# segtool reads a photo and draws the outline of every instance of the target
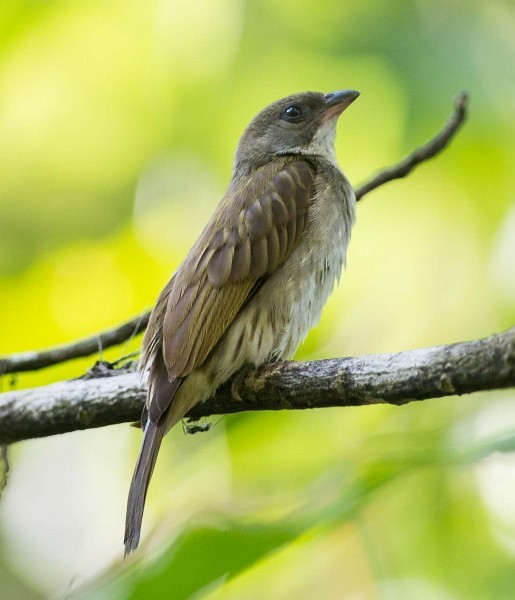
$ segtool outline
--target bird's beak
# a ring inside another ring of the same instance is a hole
[[[323,120],[325,121],[341,114],[360,94],[360,92],[353,90],[342,90],[334,92],[325,95],[325,105],[323,109]]]

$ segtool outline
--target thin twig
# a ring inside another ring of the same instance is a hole
[[[117,327],[102,332],[87,338],[45,350],[16,353],[0,358],[0,374],[13,373],[36,370],[77,358],[95,354],[100,346],[102,350],[119,344],[145,330],[151,312],[147,312]],[[437,135],[400,162],[393,166],[385,169],[356,189],[356,197],[358,201],[366,194],[389,181],[404,177],[410,173],[417,165],[426,161],[433,157],[446,147],[457,132],[465,119],[467,113],[468,95],[462,92],[455,100],[455,110],[444,127]]]
[[[86,338],[41,351],[32,351],[13,354],[0,359],[0,374],[13,373],[36,370],[81,357],[89,356],[98,352],[100,348],[105,349],[122,343],[141,332],[146,328],[151,313],[147,312],[120,325]]]
[[[376,188],[390,181],[407,176],[417,165],[428,160],[436,155],[446,147],[457,132],[464,121],[467,114],[468,100],[468,93],[462,92],[457,97],[455,101],[455,108],[454,112],[440,132],[433,138],[415,150],[400,162],[392,166],[381,171],[355,190],[356,198],[358,201],[365,195]]]
[[[212,399],[197,405],[188,415],[196,420],[204,416],[245,411],[355,406],[382,403],[400,405],[413,401],[515,386],[515,327],[503,333],[479,340],[391,354],[384,354],[306,362],[289,362],[271,363],[238,378],[237,394],[233,394],[230,381],[223,385]],[[139,420],[147,389],[138,373],[126,373],[121,375],[56,383],[48,386],[0,394],[0,445],[31,438]]]
[[[10,468],[8,454],[9,448],[7,444],[2,444],[0,447],[0,497],[7,484],[8,477]]]

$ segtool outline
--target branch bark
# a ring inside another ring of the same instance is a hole
[[[16,373],[37,370],[78,358],[89,356],[107,348],[118,345],[124,342],[145,330],[151,313],[147,312],[122,324],[89,337],[85,338],[44,350],[15,353],[5,357],[0,357],[0,375],[11,373]]]
[[[468,100],[468,93],[462,92],[456,97],[454,111],[440,132],[434,137],[423,145],[416,149],[400,162],[392,166],[381,171],[355,190],[356,198],[358,201],[365,195],[374,189],[388,182],[396,179],[403,178],[410,174],[417,165],[432,158],[443,150],[447,146],[464,122],[467,114]]]
[[[515,327],[503,333],[479,340],[391,354],[381,354],[307,362],[272,363],[246,374],[239,383],[236,397],[231,392],[231,381],[221,387],[212,399],[195,407],[187,416],[195,419],[214,414],[225,414],[245,411],[357,406],[381,403],[400,405],[413,401],[511,387],[515,387]],[[136,372],[97,379],[83,379],[57,383],[38,388],[0,394],[0,445],[27,439],[89,428],[139,420],[147,389]]]
[[[120,344],[145,330],[151,312],[147,312],[126,322],[119,326],[80,340],[45,350],[16,353],[0,358],[0,375],[36,370],[74,359],[94,354],[100,349],[104,349]],[[358,201],[366,194],[389,181],[407,176],[416,166],[430,159],[440,152],[448,145],[460,128],[467,116],[468,98],[467,93],[461,93],[456,98],[453,112],[444,126],[438,134],[398,163],[383,170],[355,190]]]

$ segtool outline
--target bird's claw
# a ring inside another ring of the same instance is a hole
[[[256,369],[251,365],[247,365],[243,367],[233,376],[231,384],[231,395],[234,400],[239,402],[243,401],[239,392],[239,388],[249,374]]]

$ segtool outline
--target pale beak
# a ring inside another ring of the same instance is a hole
[[[353,90],[343,90],[334,92],[325,95],[325,106],[323,110],[324,114],[323,119],[326,120],[341,114],[360,94],[360,92]]]

